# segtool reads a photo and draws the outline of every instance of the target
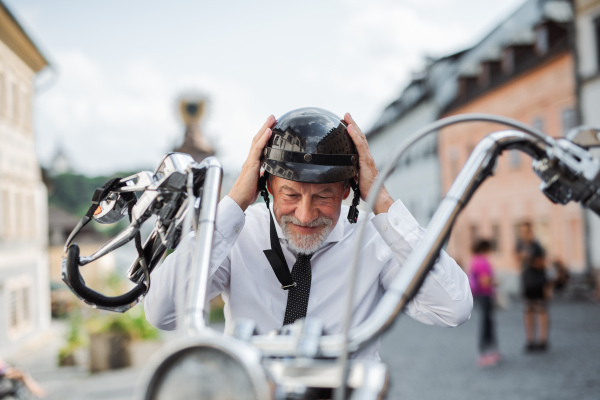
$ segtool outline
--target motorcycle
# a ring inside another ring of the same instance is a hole
[[[389,378],[386,364],[376,361],[353,359],[349,356],[379,338],[390,328],[402,310],[418,291],[450,233],[455,221],[481,183],[493,173],[499,155],[505,150],[521,150],[533,158],[532,168],[541,180],[540,190],[554,203],[563,204],[574,201],[600,215],[600,160],[592,156],[590,149],[600,146],[600,130],[582,127],[576,128],[564,138],[555,139],[538,130],[511,119],[483,114],[465,114],[442,119],[425,127],[410,137],[381,172],[366,200],[371,205],[383,183],[407,149],[426,135],[453,124],[475,121],[496,122],[513,129],[491,133],[477,145],[437,209],[424,236],[409,257],[369,318],[357,327],[350,329],[352,300],[357,272],[358,245],[349,277],[347,303],[343,334],[323,335],[322,323],[309,317],[284,327],[278,334],[254,335],[254,321],[236,320],[232,335],[221,334],[207,325],[206,299],[210,256],[223,168],[216,158],[209,158],[198,164],[185,154],[173,153],[166,155],[154,173],[144,171],[126,178],[113,180],[95,192],[91,208],[67,240],[63,262],[63,280],[80,299],[94,307],[124,313],[143,298],[149,287],[152,272],[168,248],[191,245],[189,231],[194,231],[196,243],[193,251],[192,276],[188,283],[187,298],[177,300],[178,314],[183,316],[186,335],[167,344],[144,370],[134,398],[142,400],[195,398],[214,399],[309,399],[328,398],[362,400],[385,398]],[[107,297],[87,287],[78,269],[130,241],[135,239],[138,255],[127,275],[137,285],[123,296]],[[81,257],[73,240],[80,229],[91,220],[102,223],[111,223],[123,218],[128,213],[131,224],[92,255]],[[154,229],[142,247],[139,229],[153,214],[156,218]],[[366,218],[359,227],[358,242],[363,238]],[[142,192],[138,199],[133,192]]]

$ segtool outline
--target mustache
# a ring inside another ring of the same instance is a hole
[[[328,227],[332,225],[333,220],[330,218],[322,216],[317,218],[309,223],[303,223],[297,218],[293,216],[287,215],[282,215],[281,220],[282,224],[292,223],[292,224],[303,227],[313,227],[326,226]]]

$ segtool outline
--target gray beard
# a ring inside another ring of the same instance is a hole
[[[326,239],[333,229],[333,219],[325,217],[320,217],[307,224],[301,223],[295,216],[283,215],[281,218],[280,224],[285,237],[288,241],[289,247],[295,252],[299,254],[312,254],[318,250],[323,244]],[[311,235],[304,235],[293,233],[290,228],[290,224],[307,227],[312,227],[325,226],[320,231]]]

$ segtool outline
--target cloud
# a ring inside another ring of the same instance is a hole
[[[43,163],[49,165],[58,145],[62,146],[69,156],[75,168],[90,175],[142,168],[153,168],[162,155],[181,143],[184,129],[179,119],[176,100],[180,93],[198,88],[209,97],[208,112],[203,126],[205,135],[212,141],[217,149],[222,149],[222,161],[239,167],[243,161],[255,130],[263,123],[257,120],[256,111],[249,107],[253,101],[244,88],[221,82],[213,77],[200,74],[174,77],[161,71],[148,59],[135,60],[116,70],[109,69],[77,50],[54,54],[59,71],[58,83],[37,99],[36,118],[38,125],[38,152]]]
[[[293,108],[308,105],[320,106],[338,113],[350,111],[366,130],[385,106],[396,97],[410,78],[411,72],[422,68],[424,54],[443,55],[459,49],[472,38],[474,28],[485,24],[484,18],[473,18],[482,13],[476,7],[485,7],[488,15],[495,12],[490,2],[480,5],[474,0],[410,0],[399,2],[388,0],[339,0],[338,4],[318,5],[321,14],[315,17],[315,26],[305,27],[303,17],[290,14],[260,15],[293,27],[276,37],[253,26],[251,33],[233,22],[226,37],[205,37],[195,42],[194,52],[187,52],[177,46],[163,47],[159,56],[144,52],[142,45],[138,54],[116,44],[111,50],[90,48],[90,32],[83,32],[80,41],[64,43],[70,32],[63,32],[61,45],[52,47],[53,64],[58,70],[58,82],[36,98],[36,119],[38,138],[38,152],[45,165],[50,161],[59,139],[78,170],[93,174],[126,169],[153,168],[162,155],[180,143],[183,133],[175,101],[181,92],[196,89],[206,93],[210,102],[203,124],[204,133],[219,151],[218,157],[229,170],[239,169],[245,160],[252,137],[269,113],[281,114]],[[178,31],[178,26],[158,37],[167,41],[175,37],[190,37],[189,31]],[[121,30],[118,37],[129,37],[130,32]],[[111,54],[125,54],[119,59],[111,59]],[[265,47],[273,50],[265,56]]]
[[[127,169],[137,165],[149,163],[151,156],[162,152],[175,128],[173,119],[159,100],[168,97],[168,86],[158,73],[149,66],[134,65],[128,66],[123,74],[114,73],[80,51],[74,50],[54,54],[58,72],[57,84],[38,97],[36,110],[38,127],[39,151],[43,162],[49,163],[57,145],[62,145],[70,156],[74,166],[79,170],[92,174],[105,170]],[[163,138],[156,134],[160,131],[167,133]]]

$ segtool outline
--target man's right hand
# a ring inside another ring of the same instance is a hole
[[[234,200],[240,207],[244,211],[257,200],[259,194],[258,187],[258,182],[261,164],[260,160],[263,150],[272,134],[271,128],[276,122],[275,118],[272,114],[263,125],[253,139],[248,157],[243,165],[242,170],[236,181],[230,191],[228,196]]]

